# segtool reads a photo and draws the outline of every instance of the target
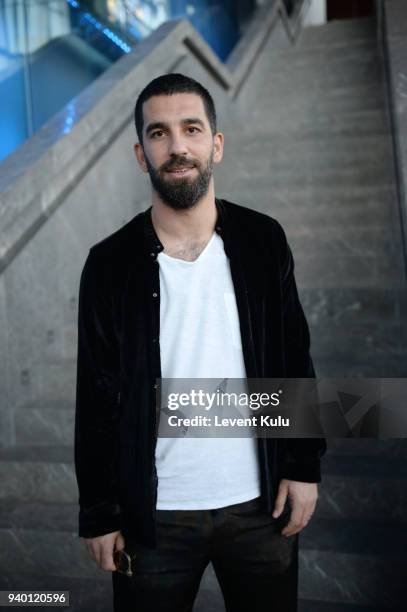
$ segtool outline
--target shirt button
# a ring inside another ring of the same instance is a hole
[[[158,294],[155,292],[151,295],[155,298],[155,296],[156,298]]]
[[[149,254],[152,256],[150,257],[155,257],[155,253],[153,252]]]

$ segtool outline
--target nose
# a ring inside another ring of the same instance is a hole
[[[169,150],[168,152],[170,156],[182,156],[180,155],[187,156],[188,150],[186,145],[185,138],[180,134],[173,134],[169,141]]]

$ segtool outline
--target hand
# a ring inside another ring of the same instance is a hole
[[[280,533],[285,536],[290,536],[302,530],[308,523],[315,509],[318,496],[318,489],[316,483],[307,483],[285,479],[282,479],[280,483],[277,497],[272,517],[277,518],[282,513],[287,497],[289,498],[291,509],[291,513],[289,522]]]
[[[91,556],[100,567],[106,571],[117,571],[113,560],[113,554],[114,550],[121,550],[125,548],[125,542],[120,530],[115,532],[109,533],[98,537],[85,539],[88,550]]]

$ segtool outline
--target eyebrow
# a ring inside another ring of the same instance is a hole
[[[153,122],[146,127],[146,134],[148,134],[157,129],[165,130],[168,126],[169,125],[163,122]],[[190,118],[186,118],[182,120],[182,124],[184,125],[197,124],[201,126],[201,127],[205,127],[204,123],[200,118],[196,117],[192,117]]]

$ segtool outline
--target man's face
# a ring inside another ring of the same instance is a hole
[[[223,140],[221,133],[213,136],[201,96],[190,93],[154,96],[146,101],[143,106],[143,145],[137,144],[135,148],[137,158],[143,170],[148,172],[154,189],[164,203],[176,210],[191,208],[207,193],[212,176],[213,164],[221,161]]]

